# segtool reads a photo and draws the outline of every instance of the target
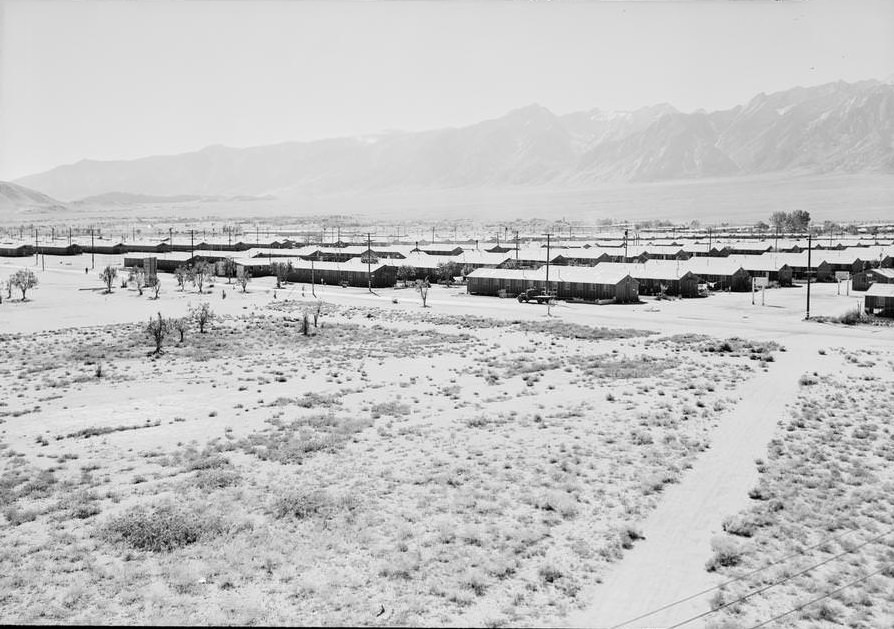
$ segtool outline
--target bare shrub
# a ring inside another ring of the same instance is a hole
[[[241,288],[243,293],[247,293],[247,286],[251,280],[251,272],[247,269],[243,268],[242,272],[237,276],[237,282]]]
[[[242,478],[240,473],[236,470],[224,467],[219,467],[199,471],[194,479],[195,485],[201,489],[209,490],[214,489],[220,489],[238,485]]]
[[[176,267],[174,273],[178,286],[181,291],[184,290],[186,281],[189,279],[189,271],[186,266],[181,265]]]
[[[730,567],[738,565],[741,561],[743,552],[740,546],[736,542],[731,539],[719,536],[712,539],[711,544],[713,555],[706,564],[706,571],[713,572],[722,567]]]
[[[172,503],[163,503],[151,505],[141,505],[130,509],[108,521],[99,531],[100,537],[112,543],[123,543],[135,549],[154,552],[168,552],[221,534],[225,529],[225,525],[221,518],[200,511],[195,507]]]
[[[153,299],[157,300],[159,298],[159,294],[161,285],[161,280],[156,276],[151,276],[146,279],[145,285],[153,291]]]
[[[206,328],[215,317],[215,315],[208,302],[203,302],[198,305],[190,308],[190,314],[197,324],[199,328],[200,333],[204,333]]]
[[[207,262],[201,261],[188,268],[188,277],[196,287],[198,292],[202,294],[204,283],[213,275],[211,266]]]
[[[330,517],[340,512],[352,511],[357,508],[359,502],[351,495],[335,496],[323,490],[314,489],[314,490],[296,489],[288,492],[273,502],[272,509],[275,518],[293,517],[299,519],[305,519],[313,517]]]
[[[636,541],[645,539],[645,537],[640,529],[631,525],[625,525],[619,532],[619,540],[622,548],[627,549],[631,549]]]
[[[168,320],[163,318],[160,312],[156,317],[150,319],[145,330],[155,344],[154,354],[158,355],[162,353],[163,344],[171,329]]]
[[[3,510],[3,515],[11,526],[19,526],[24,523],[35,521],[39,514],[35,509],[21,509],[14,505],[11,505]]]
[[[189,328],[189,319],[185,317],[171,318],[169,322],[171,329],[179,333],[179,342],[182,343],[184,342],[186,332]]]
[[[729,534],[744,537],[752,537],[757,527],[753,519],[743,515],[728,516],[723,522],[722,525],[723,530]]]

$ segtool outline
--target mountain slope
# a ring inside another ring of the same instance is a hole
[[[726,111],[682,113],[665,104],[627,112],[587,111],[558,116],[537,104],[510,112],[502,117],[461,128],[304,142],[293,142],[239,149],[214,145],[192,153],[108,162],[86,160],[17,180],[60,198],[73,199],[115,192],[150,195],[199,195],[203,196],[270,195],[286,198],[296,195],[530,185],[582,185],[605,181],[638,182],[790,172],[894,173],[894,85],[872,81],[850,84],[841,82],[756,96],[747,103]]]
[[[0,181],[0,211],[5,213],[31,209],[60,208],[64,207],[62,203],[47,195],[24,186],[13,183]]]

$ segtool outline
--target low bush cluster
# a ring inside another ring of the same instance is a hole
[[[100,537],[110,542],[124,544],[138,550],[154,552],[169,552],[182,547],[223,534],[226,528],[223,518],[202,512],[197,508],[176,503],[161,503],[150,505],[140,505],[112,518],[99,529]]]

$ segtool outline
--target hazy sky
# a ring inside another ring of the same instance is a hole
[[[587,2],[460,1],[440,2],[181,1],[153,0],[112,1],[0,0],[0,179],[11,179],[82,159],[122,159],[195,150],[211,144],[244,146],[378,132],[390,129],[417,130],[474,123],[535,102],[560,113],[593,108],[622,110],[666,101],[683,110],[729,108],[763,92],[839,80],[894,79],[894,0]]]

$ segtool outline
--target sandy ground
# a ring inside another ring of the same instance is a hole
[[[726,578],[705,571],[705,558],[711,554],[710,540],[721,531],[722,519],[749,506],[748,492],[759,478],[753,462],[763,456],[787,405],[794,400],[798,392],[798,379],[804,372],[804,364],[823,342],[814,337],[782,340],[788,351],[779,355],[769,371],[755,376],[737,390],[740,401],[720,422],[712,437],[712,447],[701,456],[679,484],[668,489],[660,505],[643,524],[644,541],[636,546],[593,592],[594,605],[570,619],[570,625],[585,627],[667,627],[696,616],[708,609],[708,600],[714,591],[686,600],[690,596],[715,587]],[[824,370],[834,370],[836,365],[826,361]]]
[[[704,571],[712,536],[719,532],[722,518],[745,507],[756,476],[754,459],[762,456],[785,407],[797,394],[799,376],[806,371],[836,369],[835,359],[816,365],[817,350],[838,346],[850,348],[894,348],[892,328],[872,327],[855,328],[804,321],[804,287],[767,291],[765,306],[751,304],[751,294],[718,294],[702,300],[649,301],[633,306],[556,305],[548,317],[546,307],[466,294],[464,288],[433,287],[424,311],[416,294],[408,289],[367,290],[326,287],[316,289],[320,299],[342,308],[375,306],[398,329],[414,315],[484,316],[503,321],[556,321],[651,330],[663,335],[695,332],[721,338],[733,336],[781,343],[786,349],[763,371],[742,373],[733,394],[741,401],[717,415],[709,429],[710,447],[692,461],[692,466],[655,498],[654,510],[644,509],[640,524],[645,537],[610,568],[597,570],[601,584],[590,582],[577,598],[581,610],[554,608],[531,617],[543,623],[599,627],[621,623],[717,584],[719,578]],[[166,376],[158,365],[129,367],[131,376],[115,382],[116,364],[109,365],[110,383],[100,390],[87,383],[53,399],[53,387],[46,387],[47,399],[27,402],[41,405],[39,427],[27,423],[28,415],[6,420],[4,442],[29,456],[42,451],[33,441],[38,434],[57,435],[97,425],[97,418],[123,416],[126,424],[165,418],[159,427],[108,434],[82,452],[81,464],[88,465],[113,455],[125,460],[137,451],[170,448],[171,442],[203,444],[215,436],[236,439],[249,436],[269,412],[266,405],[289,388],[273,382],[277,360],[286,365],[293,357],[270,349],[268,366],[243,381],[234,374],[196,370],[190,381]],[[258,278],[244,295],[233,285],[217,282],[206,295],[177,290],[172,276],[162,275],[163,289],[158,301],[117,286],[112,295],[103,295],[98,273],[102,265],[116,262],[115,256],[96,261],[96,269],[84,274],[84,260],[47,257],[45,271],[30,259],[0,261],[0,278],[20,267],[35,268],[41,283],[25,303],[5,300],[0,307],[0,333],[38,334],[69,327],[73,339],[84,326],[143,322],[160,311],[166,316],[182,316],[199,301],[210,301],[216,313],[227,318],[272,311],[268,308],[288,299],[314,307],[309,286],[292,285],[278,291],[274,301],[272,278]],[[451,383],[466,392],[486,393],[465,362],[433,347],[432,353],[415,358],[371,354],[360,363],[382,367],[361,378],[332,365],[320,373],[306,372],[307,385],[316,390],[351,389],[345,399],[357,407],[388,398],[370,387],[392,387],[413,377],[438,381],[449,370]],[[462,416],[464,406],[482,403],[463,396],[458,402],[450,392],[433,395],[425,403],[426,424],[448,430]],[[839,315],[857,306],[859,295],[837,295],[836,284],[813,285],[811,311],[814,315]],[[534,412],[529,386],[508,384],[487,403],[493,413]],[[639,627],[667,626],[708,609],[707,596],[624,626]],[[544,372],[543,383],[557,388],[565,408],[594,401],[594,389],[566,388],[559,371]],[[439,617],[438,623],[490,624],[496,609],[482,602],[457,615]],[[483,340],[505,350],[524,352],[528,335],[481,332]],[[549,356],[573,356],[581,344],[563,341],[549,350]],[[628,351],[626,341],[608,343],[603,347]],[[426,390],[409,386],[406,394],[422,396]],[[423,425],[400,430],[426,430]],[[300,314],[301,306],[285,316]],[[138,465],[129,474],[141,474]],[[131,377],[143,382],[136,388]]]

